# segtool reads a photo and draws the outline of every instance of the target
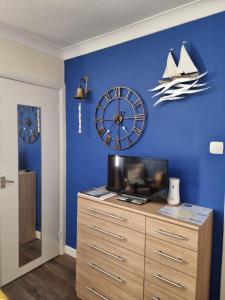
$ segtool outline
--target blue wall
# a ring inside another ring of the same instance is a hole
[[[34,171],[36,174],[36,230],[41,231],[41,137],[39,136],[35,142],[36,143],[30,144],[26,144],[20,137],[18,138],[19,154],[19,169],[22,170],[27,170]]]
[[[183,201],[213,208],[215,212],[214,219],[214,232],[213,243],[211,300],[219,300],[221,253],[222,247],[225,165],[225,156],[209,155],[209,143],[212,139],[225,141],[225,41],[224,37],[225,19],[225,13],[221,13],[122,44],[66,61],[65,66],[65,78],[67,89],[67,244],[72,247],[76,247],[76,195],[78,191],[87,188],[101,185],[106,183],[107,156],[110,153],[119,153],[128,155],[161,157],[168,158],[170,163],[169,172],[170,176],[176,176],[181,178],[181,196]],[[107,89],[120,85],[135,89],[145,101],[148,112],[148,123],[144,134],[136,145],[125,151],[116,152],[105,146],[100,140],[96,133],[94,123],[94,116],[96,104]],[[174,47],[178,57],[181,44],[184,40],[191,42],[189,52],[201,71],[209,70],[209,74],[206,80],[212,88],[208,91],[197,95],[191,96],[186,100],[162,105],[153,109],[154,102],[148,89],[155,87],[164,70],[168,50]],[[81,77],[86,74],[90,75],[90,85],[92,92],[86,103],[83,104],[83,135],[77,134],[77,103],[73,98],[75,89]]]

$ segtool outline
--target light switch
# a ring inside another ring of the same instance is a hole
[[[210,150],[209,148],[211,154],[220,154],[220,155],[224,153],[224,144],[223,142],[215,141],[211,141],[210,144],[210,148],[209,146]]]

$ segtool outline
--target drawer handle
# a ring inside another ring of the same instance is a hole
[[[88,210],[90,210],[90,211],[100,214],[110,217],[116,219],[123,221],[127,221],[127,219],[125,219],[125,218],[110,214],[96,209],[92,208]]]
[[[155,232],[165,235],[172,237],[177,239],[184,240],[184,237],[180,235],[176,235],[162,230],[160,229],[156,229]]]
[[[125,259],[119,256],[113,254],[107,251],[100,248],[95,245],[91,244],[88,244],[89,248],[90,246],[91,248],[103,253],[120,261],[125,261]]]
[[[110,273],[100,268],[93,263],[87,263],[89,266],[98,271],[111,278],[121,283],[125,283],[125,281],[121,279],[121,278]]]
[[[155,250],[154,253],[155,253],[162,256],[175,261],[181,263],[185,262],[180,258],[177,258],[169,255],[161,251],[157,250]]]
[[[125,238],[121,236],[114,234],[110,232],[109,232],[97,227],[97,226],[92,225],[88,225],[88,227],[96,231],[97,231],[101,232],[105,234],[113,237],[120,240],[125,240]]]
[[[179,283],[174,282],[169,280],[165,278],[159,274],[153,274],[153,276],[160,280],[169,284],[176,287],[181,289],[182,288],[184,287]]]
[[[94,289],[89,287],[86,287],[87,289],[88,290],[95,294],[96,295],[100,298],[104,300],[110,300],[99,293]]]
[[[152,297],[152,300],[160,300],[160,298],[156,297]]]

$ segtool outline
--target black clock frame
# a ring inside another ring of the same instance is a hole
[[[144,131],[146,120],[146,112],[144,102],[136,92],[130,88],[118,86],[110,89],[106,92],[104,94],[98,103],[95,113],[95,124],[98,135],[104,144],[116,150],[121,150],[126,149],[130,147],[136,143],[139,139]],[[114,101],[118,101],[118,107],[120,107],[120,101],[126,101],[131,107],[133,111],[133,116],[125,117],[120,111],[116,114],[110,119],[105,119],[104,115],[106,108]],[[124,137],[120,137],[119,131],[120,126],[123,126],[124,121],[129,120],[127,119],[133,120],[133,125],[131,130]],[[107,131],[104,125],[104,122],[107,122],[110,121],[117,125],[118,131],[117,137],[113,137],[108,130]]]
[[[24,105],[19,105],[18,108],[18,133],[20,138],[27,144],[33,144],[38,138],[40,134],[40,109],[41,108]],[[38,113],[38,109],[39,111],[39,116]],[[38,125],[39,122],[39,127]]]

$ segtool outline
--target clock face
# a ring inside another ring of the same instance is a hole
[[[117,150],[125,149],[131,146],[139,139],[142,134],[144,130],[145,122],[145,110],[144,103],[136,92],[129,88],[125,87],[116,87],[107,91],[103,96],[99,102],[96,108],[95,119],[95,123],[97,132],[102,141],[107,145]]]
[[[22,105],[18,105],[18,126],[19,136],[25,143],[30,144],[34,143],[37,139],[40,134],[40,108],[36,107],[26,106]]]

